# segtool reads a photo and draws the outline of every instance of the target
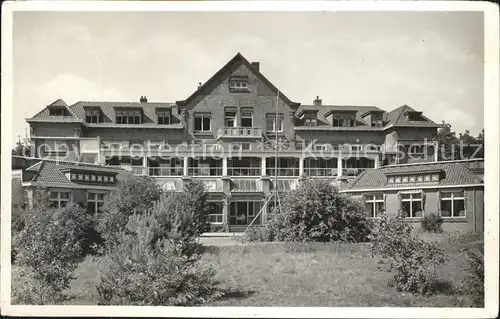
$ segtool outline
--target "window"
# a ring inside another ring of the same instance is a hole
[[[382,194],[376,194],[374,195],[366,195],[365,198],[365,206],[366,210],[369,214],[370,217],[377,217],[379,213],[383,211],[384,207],[384,195]]]
[[[425,150],[425,146],[423,145],[410,145],[408,149],[408,155],[411,156],[417,156],[421,157],[421,156],[425,155],[424,150]]]
[[[230,91],[247,91],[248,89],[248,78],[244,77],[234,77],[229,80],[229,87]]]
[[[421,113],[419,112],[408,112],[407,114],[409,122],[410,121],[422,121]]]
[[[382,120],[378,119],[373,119],[371,123],[371,126],[374,127],[383,127],[383,123]]]
[[[221,202],[209,202],[209,222],[215,224],[222,224],[223,220],[223,203]]]
[[[171,124],[171,114],[170,110],[167,110],[163,111],[159,111],[157,112],[158,120],[158,124],[161,125],[166,125]]]
[[[360,145],[351,145],[351,151],[354,152],[358,152],[362,151],[362,146]]]
[[[49,111],[49,116],[63,116],[64,114],[64,109],[62,108],[50,108]]]
[[[49,196],[49,203],[50,207],[57,208],[62,208],[66,207],[71,200],[71,192],[69,191],[50,191]]]
[[[401,194],[401,208],[405,215],[405,217],[421,217],[423,216],[422,199],[422,194],[420,193],[413,193],[409,194]]]
[[[132,111],[117,111],[116,114],[116,123],[119,124],[141,124],[142,122],[141,110],[134,110]]]
[[[207,132],[211,130],[211,119],[210,114],[195,114],[194,132]]]
[[[252,127],[253,125],[253,114],[251,110],[242,110],[241,113],[241,126],[244,127]]]
[[[465,217],[466,212],[465,209],[465,200],[464,191],[459,191],[455,192],[441,192],[441,196],[440,209],[442,217]]]
[[[351,116],[339,115],[334,115],[333,120],[333,126],[336,127],[351,127],[355,126],[355,118],[354,120]]]
[[[278,117],[276,117],[276,114],[267,114],[266,121],[267,132],[282,132],[283,130],[283,114],[278,114]]]
[[[100,119],[100,111],[96,109],[88,109],[90,110],[86,110],[86,122],[89,123],[97,123],[101,122]]]
[[[225,127],[236,127],[236,111],[225,111],[224,117],[225,117],[224,121],[225,125]]]
[[[102,207],[104,203],[104,193],[88,192],[87,195],[87,209],[88,213],[92,214],[96,214],[97,212],[101,212]]]
[[[317,126],[317,119],[306,119],[305,122],[305,126]]]

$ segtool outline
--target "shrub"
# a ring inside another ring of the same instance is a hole
[[[371,251],[373,255],[380,254],[379,264],[379,268],[393,273],[393,283],[397,290],[423,294],[432,293],[437,289],[437,266],[444,263],[447,259],[443,250],[438,247],[437,243],[433,242],[426,242],[419,238],[413,233],[410,225],[406,223],[401,214],[393,216],[386,214],[382,214],[377,226],[372,235]]]
[[[38,278],[30,268],[20,267],[19,272],[12,276],[12,286],[11,288],[12,304],[40,305],[55,304],[61,303],[65,298],[61,291],[50,285],[48,285],[42,280]]]
[[[101,281],[97,288],[99,304],[110,305],[146,305],[187,306],[201,304],[223,295],[217,287],[217,283],[214,279],[215,271],[212,267],[201,263],[200,255],[191,251],[186,255],[186,244],[192,242],[179,240],[182,237],[172,236],[176,239],[170,239],[163,236],[158,236],[159,223],[153,214],[132,215],[134,233],[121,232],[120,236],[120,243],[114,246],[109,255],[111,261],[109,265],[101,274]],[[176,234],[174,228],[167,235]]]
[[[438,233],[442,233],[443,231],[442,226],[443,220],[439,215],[432,213],[430,214],[426,214],[421,220],[421,225],[422,229],[428,232]]]
[[[462,286],[464,293],[470,296],[472,300],[475,307],[484,307],[484,252],[475,252],[470,249],[466,248],[464,250],[468,263],[467,272],[468,270],[469,274],[462,282]]]
[[[304,180],[298,188],[287,192],[280,197],[281,207],[280,211],[272,216],[266,225],[267,236],[272,240],[285,241],[314,241],[327,242],[334,241],[357,242],[366,241],[370,231],[370,226],[360,202],[352,200],[346,195],[339,193],[338,189],[330,184],[328,180]]]
[[[160,199],[161,189],[153,178],[146,176],[131,176],[119,183],[116,190],[111,193],[103,208],[103,211],[99,214],[96,228],[102,238],[109,247],[117,243],[117,237],[120,232],[124,230],[130,216],[135,212],[142,212],[152,207],[153,203]]]
[[[71,205],[62,209],[51,209],[43,210],[37,209],[27,212],[25,222],[25,227],[16,238],[14,244],[18,252],[16,258],[19,265],[28,267],[34,280],[41,286],[45,286],[48,292],[52,291],[59,294],[68,287],[72,277],[71,272],[75,269],[79,259],[83,256],[86,230],[92,225],[92,219],[82,207]]]
[[[274,238],[270,230],[270,228],[263,226],[265,227],[253,226],[255,227],[251,227],[239,238],[241,242],[251,242],[258,241],[260,242],[273,241]]]

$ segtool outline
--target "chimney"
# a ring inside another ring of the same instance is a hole
[[[318,98],[320,97],[318,96],[315,97],[317,98],[313,101],[313,105],[317,106],[322,105],[322,100]]]
[[[252,67],[257,71],[261,72],[260,71],[260,63],[258,62],[251,62]]]
[[[141,96],[140,99],[140,103],[147,103],[147,101],[148,101],[146,96]]]
[[[200,89],[202,85],[202,84],[200,81],[198,84],[198,89]]]

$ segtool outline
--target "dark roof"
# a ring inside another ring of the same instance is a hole
[[[116,124],[116,119],[115,110],[120,109],[138,109],[142,110],[144,115],[143,120],[143,124],[139,125],[156,125],[157,119],[156,110],[159,109],[170,108],[176,104],[172,103],[150,102],[118,102],[96,101],[80,101],[69,107],[79,119],[85,119],[85,109],[95,107],[101,110],[104,119],[104,123],[99,123],[96,125]],[[176,117],[177,114],[172,113],[172,117]],[[167,127],[169,126],[163,125],[161,127]]]
[[[479,184],[483,181],[475,175],[474,172],[467,167],[468,163],[452,162],[442,163],[436,162],[431,163],[421,163],[413,165],[389,166],[376,169],[367,169],[355,178],[350,184],[349,189],[353,190],[372,189],[385,188],[389,189],[410,187],[429,186],[437,186],[471,184]],[[444,171],[444,175],[439,182],[415,183],[393,184],[387,184],[387,174],[408,174],[421,172],[436,171],[439,170]]]
[[[390,112],[386,113],[384,119],[388,124],[397,125],[419,127],[427,126],[428,127],[439,127],[440,125],[434,122],[425,116],[421,115],[423,121],[410,121],[403,115],[407,112],[418,112],[406,104],[397,108]]]
[[[277,94],[279,89],[273,84],[258,70],[246,59],[244,58],[242,54],[238,52],[236,55],[209,79],[204,83],[194,92],[190,95],[187,99],[175,102],[180,106],[185,105],[199,94],[205,90],[208,86],[215,82],[220,81],[220,77],[229,69],[235,65],[243,64],[253,71],[256,76],[274,92]],[[286,95],[279,91],[279,95],[285,102],[291,106],[298,107],[301,103],[294,102],[289,99]]]
[[[70,169],[76,169],[80,168],[89,170],[90,171],[97,171],[95,170],[110,172],[117,172],[117,180],[124,179],[131,173],[122,169],[106,167],[94,164],[70,162],[64,162],[60,161],[44,159],[27,169],[30,171],[36,171],[36,173],[29,182],[35,182],[51,184],[63,184],[72,185],[76,184],[72,182],[65,176],[64,172]]]
[[[20,207],[22,207],[27,203],[25,191],[22,186],[22,182],[21,178],[17,178],[13,177],[11,181],[11,187],[12,187],[11,191],[12,205]]]
[[[57,100],[48,105],[39,112],[29,119],[27,120],[39,120],[37,119],[48,120],[58,121],[65,120],[76,120],[78,119],[65,102],[65,101],[61,99],[57,99]],[[57,116],[50,115],[50,108],[55,106],[60,107],[61,107],[67,110],[68,114],[69,115]]]

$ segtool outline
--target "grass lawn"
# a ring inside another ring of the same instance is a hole
[[[265,243],[233,246],[209,246],[203,256],[204,260],[213,264],[217,270],[217,278],[225,285],[233,288],[234,292],[223,299],[215,301],[207,306],[325,306],[329,307],[350,306],[463,307],[470,304],[469,298],[450,291],[430,296],[423,296],[398,292],[388,284],[391,275],[377,270],[377,259],[371,257],[367,244],[345,244],[341,243],[300,245],[279,243]],[[465,244],[481,245],[481,238],[474,236],[456,238],[448,235],[426,235],[426,239],[439,240],[449,256],[449,262],[440,269],[440,280],[456,288],[467,274],[464,269],[467,265],[464,254],[460,249]],[[106,260],[102,258],[88,257],[79,266],[75,273],[77,278],[73,281],[69,294],[75,297],[67,303],[82,305],[96,304],[95,287],[99,280],[98,272]]]

